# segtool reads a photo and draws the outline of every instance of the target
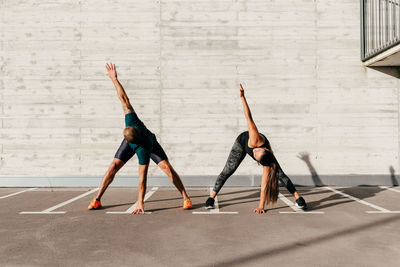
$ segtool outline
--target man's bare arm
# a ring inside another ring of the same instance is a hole
[[[120,99],[125,115],[126,114],[135,112],[124,89],[120,83],[117,78],[117,74],[115,64],[110,63],[106,63],[106,68],[108,72],[107,76],[108,75],[112,81],[117,91],[118,98]]]
[[[136,209],[134,210],[132,214],[135,214],[144,213],[144,200],[146,191],[147,181],[147,177],[148,169],[149,165],[140,165],[139,163],[139,176],[138,195],[138,199]]]

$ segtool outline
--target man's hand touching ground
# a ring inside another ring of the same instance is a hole
[[[144,211],[144,203],[142,202],[138,202],[138,203],[135,210],[131,213],[134,214],[138,214],[142,213],[142,214],[146,213]]]

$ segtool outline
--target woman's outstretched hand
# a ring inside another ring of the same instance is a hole
[[[106,68],[108,73],[107,74],[110,78],[112,80],[116,80],[117,78],[117,74],[115,64],[113,64],[110,62],[111,63],[106,63]]]
[[[240,84],[240,96],[241,98],[244,97],[244,90],[242,86],[242,84]]]
[[[264,209],[262,208],[257,208],[253,210],[254,213],[261,214],[265,213]]]

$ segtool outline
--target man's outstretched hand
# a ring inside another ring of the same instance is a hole
[[[244,90],[242,86],[242,84],[240,84],[240,96],[241,98],[244,97]]]
[[[108,73],[107,74],[110,78],[112,80],[116,80],[117,78],[117,74],[115,64],[113,64],[110,62],[111,63],[106,63],[106,68]]]

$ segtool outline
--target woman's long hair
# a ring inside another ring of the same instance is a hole
[[[279,193],[279,187],[278,183],[279,179],[279,165],[271,149],[267,149],[262,156],[260,160],[261,165],[265,166],[269,166],[270,168],[268,175],[267,183],[266,188],[266,204],[272,203],[273,204],[277,201]]]

